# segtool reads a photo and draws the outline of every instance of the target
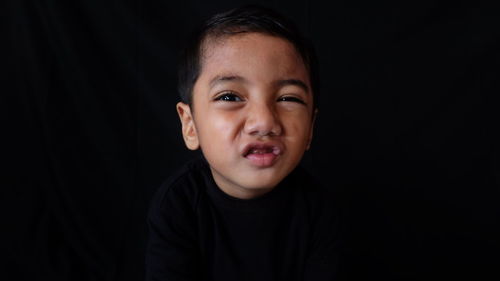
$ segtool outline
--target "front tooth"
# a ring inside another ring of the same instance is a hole
[[[254,154],[264,154],[266,151],[264,149],[260,149],[254,148],[256,149],[252,149],[251,153]]]

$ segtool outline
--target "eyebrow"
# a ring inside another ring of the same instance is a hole
[[[276,81],[276,84],[280,87],[289,86],[287,85],[297,86],[301,88],[307,93],[309,93],[309,88],[306,84],[306,83],[301,80],[297,79],[283,79],[285,80],[280,80]]]
[[[246,80],[246,79],[240,76],[236,75],[218,75],[211,79],[209,83],[211,89],[212,88],[216,85],[225,82],[235,81],[238,82],[245,82]]]
[[[211,79],[209,83],[211,89],[212,88],[216,85],[225,82],[233,82],[231,81],[240,82],[247,82],[247,81],[244,77],[237,75],[218,75]],[[309,93],[309,88],[306,84],[306,83],[301,80],[297,79],[283,79],[275,82],[274,84],[279,87],[289,86],[289,85],[293,86],[297,86],[301,88],[307,93]]]

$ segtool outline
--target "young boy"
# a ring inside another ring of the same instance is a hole
[[[327,194],[304,170],[297,166],[311,142],[316,109],[317,77],[312,49],[298,33],[292,24],[269,10],[256,7],[244,7],[214,16],[202,28],[192,40],[181,63],[179,85],[182,101],[177,104],[185,145],[192,150],[201,149],[204,157],[190,163],[164,184],[155,197],[149,215],[150,236],[146,260],[146,280],[288,280],[333,280],[337,269],[338,249],[337,219]]]

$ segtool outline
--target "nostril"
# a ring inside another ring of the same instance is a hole
[[[245,125],[245,131],[247,134],[261,136],[273,136],[281,134],[281,127],[278,116],[274,110],[268,106],[262,105],[258,106],[256,105],[248,112],[247,119]]]
[[[277,136],[281,135],[281,131],[282,131],[279,125],[277,125],[270,127],[266,128],[262,127],[255,127],[251,129],[247,130],[248,134],[253,135],[260,136],[258,137],[267,136]]]

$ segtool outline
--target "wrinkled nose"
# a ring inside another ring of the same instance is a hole
[[[257,104],[249,108],[244,130],[247,134],[261,137],[262,136],[278,136],[282,134],[282,127],[276,111],[272,106],[268,105],[261,104]]]

